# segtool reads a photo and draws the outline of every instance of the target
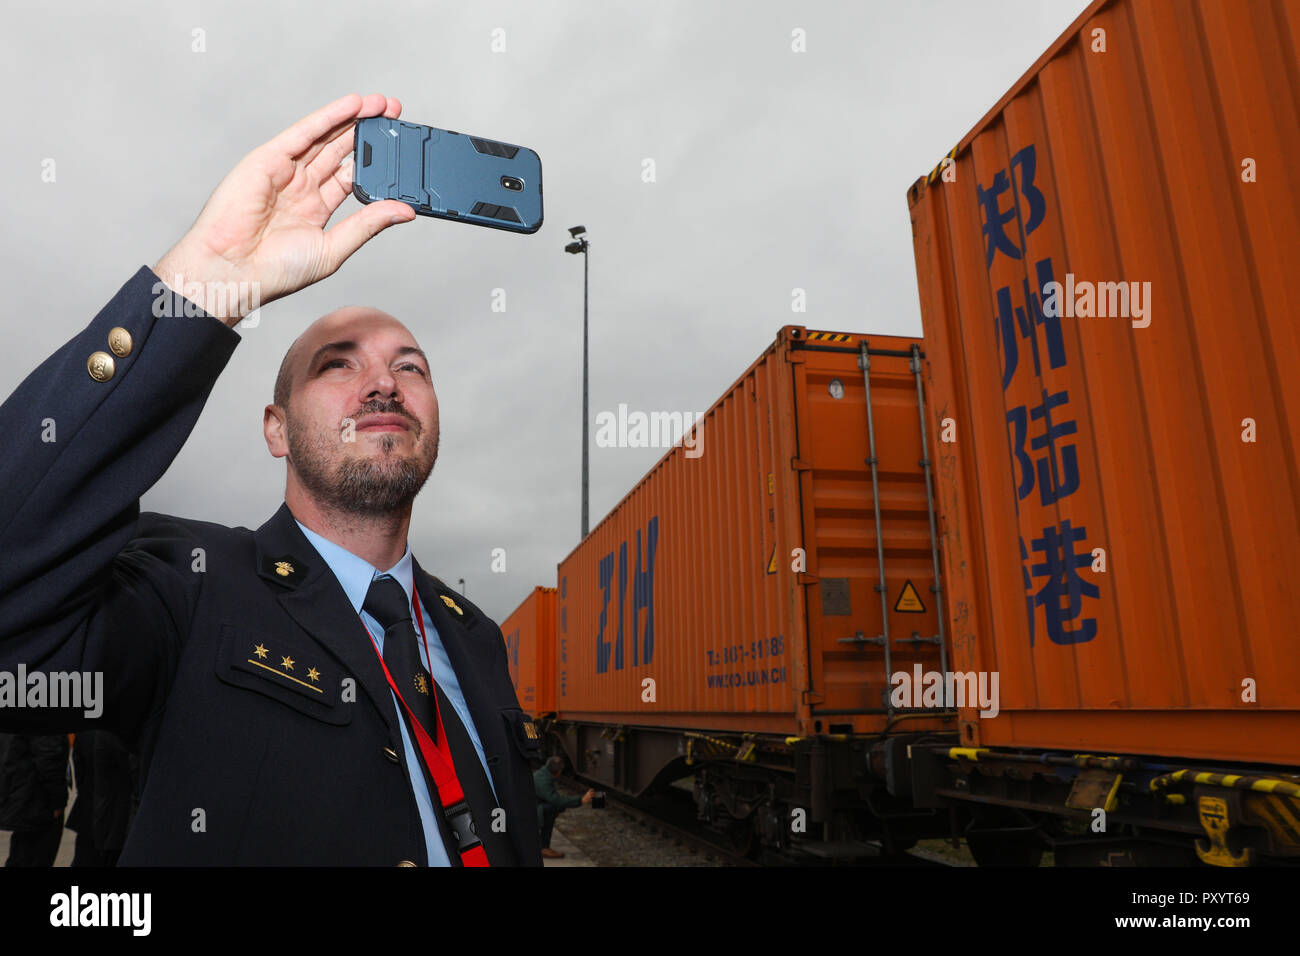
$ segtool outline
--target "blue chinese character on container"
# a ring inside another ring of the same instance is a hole
[[[984,221],[983,232],[986,243],[986,266],[990,267],[998,251],[1015,260],[1021,260],[1026,237],[1040,226],[1045,218],[1046,206],[1045,198],[1034,182],[1036,171],[1036,150],[1032,143],[1012,156],[1010,168],[1011,177],[1006,169],[997,171],[989,190],[977,183],[977,193]],[[1010,203],[1005,211],[1001,208],[1003,193],[1012,192]],[[1020,213],[1021,203],[1028,204],[1028,220],[1023,222]],[[1013,220],[1017,223],[1014,240],[1006,231]]]
[[[1066,356],[1059,315],[1048,315],[1044,313],[1039,292],[1047,283],[1053,281],[1052,263],[1050,257],[1036,263],[1038,289],[1032,288],[1028,280],[1022,280],[1022,305],[1013,305],[1010,286],[1001,287],[995,295],[997,311],[995,317],[995,330],[1003,361],[1002,384],[1004,390],[1009,386],[1019,366],[1019,339],[1029,341],[1035,375],[1042,376],[1038,331],[1041,327],[1050,369],[1057,369],[1066,366]]]
[[[1012,459],[1020,473],[1017,488],[1017,500],[1023,500],[1034,489],[1036,473],[1040,504],[1053,504],[1078,490],[1080,482],[1076,445],[1060,443],[1063,437],[1077,433],[1077,423],[1073,420],[1053,421],[1052,409],[1068,404],[1068,391],[1050,393],[1044,389],[1042,403],[1031,408],[1022,405],[1007,411],[1007,421],[1012,427]],[[1029,440],[1030,451],[1044,452],[1031,459],[1025,448],[1030,419],[1044,422],[1041,432]]]
[[[1090,553],[1075,554],[1074,545],[1086,537],[1086,528],[1073,528],[1070,520],[1064,520],[1058,528],[1048,527],[1043,529],[1043,537],[1034,539],[1031,544],[1034,553],[1043,555],[1044,561],[1031,566],[1034,580],[1044,579],[1034,598],[1035,605],[1044,607],[1047,635],[1052,642],[1058,644],[1076,644],[1091,641],[1097,634],[1096,618],[1081,618],[1083,597],[1099,598],[1098,586],[1083,581],[1077,570],[1090,564]]]

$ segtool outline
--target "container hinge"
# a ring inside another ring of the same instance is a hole
[[[798,457],[793,457],[791,460],[791,468],[796,471],[807,471],[812,469],[812,464]]]

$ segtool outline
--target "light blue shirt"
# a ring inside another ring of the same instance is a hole
[[[403,557],[389,570],[381,572],[363,559],[296,522],[306,537],[330,567],[352,605],[374,638],[382,655],[385,629],[370,615],[361,610],[373,579],[390,575],[403,587],[412,613],[413,560],[408,543]],[[419,641],[419,654],[426,667],[455,709],[473,744],[495,796],[495,785],[478,735],[454,671],[435,627],[426,609],[421,605],[428,655],[425,654],[425,641]],[[438,813],[428,789],[415,747],[407,731],[404,720],[398,720],[406,761],[422,823],[430,866],[451,866],[437,823]],[[390,690],[394,708],[400,714],[400,704]]]

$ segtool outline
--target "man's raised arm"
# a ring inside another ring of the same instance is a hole
[[[233,327],[244,315],[251,297],[226,296],[227,289],[255,288],[251,301],[268,303],[331,275],[356,249],[389,225],[414,218],[412,208],[395,200],[369,204],[326,230],[328,219],[351,192],[352,126],[359,117],[400,114],[398,101],[376,94],[363,98],[353,94],[312,113],[245,157],[217,187],[188,233],[151,270],[142,267],[83,330],[38,367],[0,407],[0,432],[8,445],[0,463],[0,728],[22,731],[72,729],[85,722],[82,710],[25,709],[6,702],[4,679],[19,672],[103,673],[105,724],[131,732],[164,698],[204,575],[189,572],[194,544],[180,524],[157,515],[142,523],[138,500],[164,473],[190,434],[218,376],[240,339]],[[182,295],[208,311],[197,316]]]

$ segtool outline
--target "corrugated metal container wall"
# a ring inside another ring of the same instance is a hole
[[[555,642],[556,588],[535,587],[516,610],[500,624],[506,645],[509,670],[521,707],[535,717],[555,710]]]
[[[882,645],[870,641],[883,633],[874,499],[868,448],[867,392],[858,362],[860,336],[791,327],[747,370],[701,420],[698,456],[678,443],[559,566],[558,709],[561,718],[787,734],[881,730],[888,719],[882,700],[887,684]],[[929,515],[912,348],[918,340],[872,336],[870,365],[892,669],[931,668],[940,660]],[[928,717],[908,726],[940,728],[944,719]],[[806,568],[798,564],[797,548],[806,553]]]
[[[1300,764],[1300,591],[1289,573],[1300,545],[1300,475],[1296,439],[1300,418],[1300,295],[1300,199],[1293,167],[1299,151],[1300,4],[1275,0],[1184,2],[1095,2],[955,150],[955,182],[933,173],[909,191],[934,420],[952,419],[956,441],[937,444],[946,587],[953,602],[954,654],[959,668],[1000,672],[1001,715],[980,720],[963,710],[963,742]],[[1126,309],[1119,282],[1134,283]]]

